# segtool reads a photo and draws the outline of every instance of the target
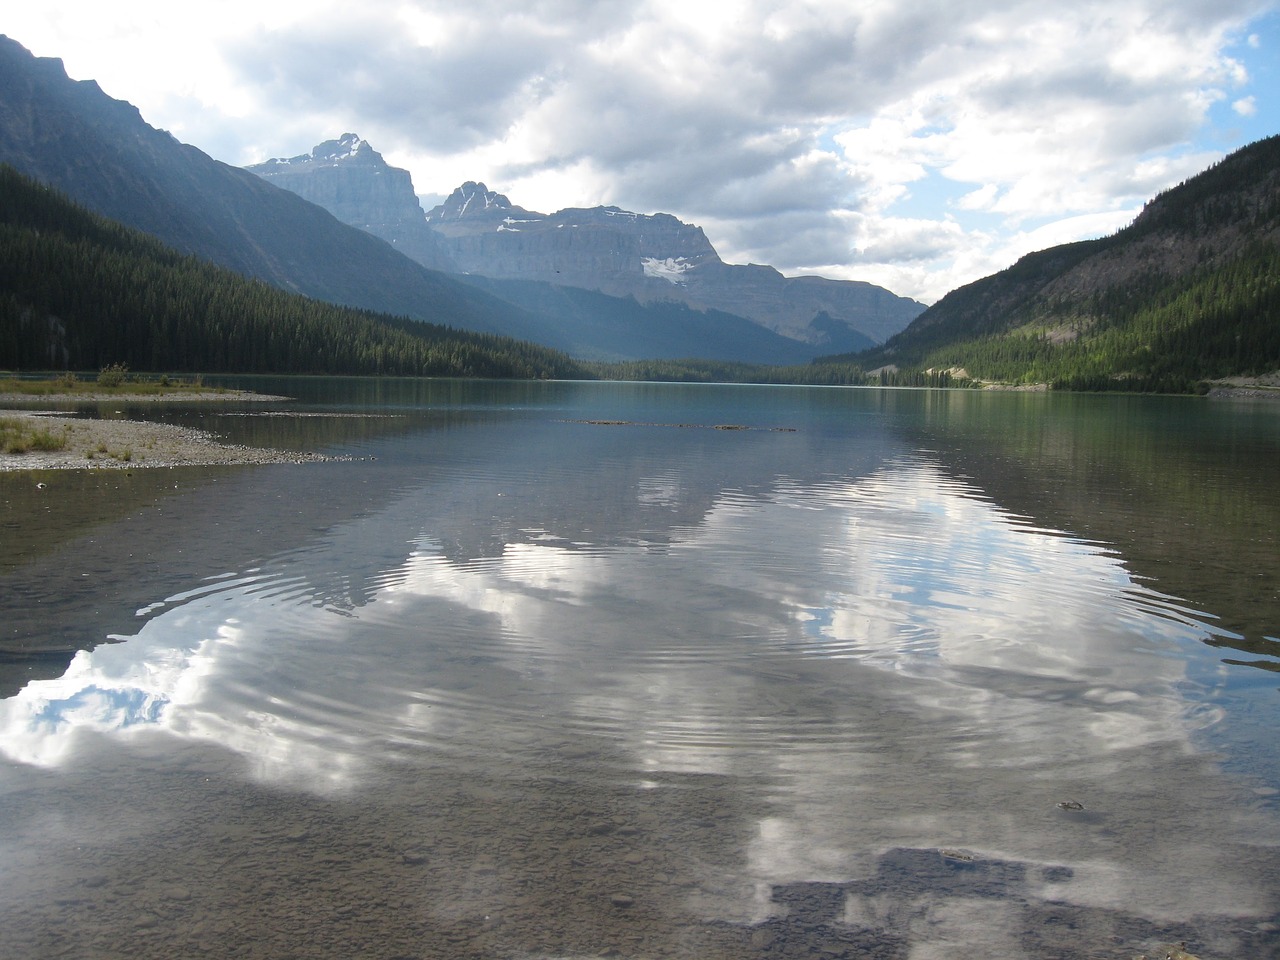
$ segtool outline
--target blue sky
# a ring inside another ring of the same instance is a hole
[[[1280,16],[1274,0],[1086,0],[1048,5],[1038,0],[769,0],[618,0],[368,0],[357,6],[337,0],[228,0],[212,6],[129,0],[112,5],[60,0],[16,7],[0,15],[0,30],[41,56],[62,57],[72,78],[97,80],[110,95],[137,104],[146,120],[225,162],[240,165],[302,153],[345,132],[359,133],[396,166],[407,168],[428,205],[466,180],[480,180],[529,210],[610,204],[645,213],[666,212],[702,226],[724,260],[772,264],[785,272],[867,280],[928,303],[1043,246],[1110,233],[1133,218],[1146,200],[1249,142],[1280,132]]]
[[[1206,141],[1228,151],[1241,142],[1251,142],[1280,132],[1280,10],[1274,9],[1250,23],[1240,38],[1227,49],[1228,54],[1241,60],[1245,65],[1251,80],[1251,96],[1252,113],[1243,115],[1232,108],[1232,101],[1228,99],[1216,103],[1212,112],[1213,128]]]

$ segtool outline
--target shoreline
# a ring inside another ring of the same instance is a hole
[[[8,413],[14,404],[23,403],[33,404],[48,403],[102,403],[111,401],[127,403],[169,403],[223,401],[248,402],[269,402],[288,401],[290,397],[256,393],[239,390],[206,388],[198,390],[182,390],[151,392],[98,391],[90,390],[70,392],[53,391],[45,393],[0,392],[0,406]]]
[[[13,396],[0,396],[0,418],[30,421],[30,426],[65,436],[67,442],[62,450],[32,450],[22,453],[0,452],[0,471],[150,469],[170,467],[334,462],[345,458],[303,452],[251,447],[224,442],[208,431],[151,421],[85,419],[67,415],[65,411],[12,408]],[[178,398],[170,396],[144,396],[136,400],[159,400],[228,398],[223,393]],[[92,396],[21,397],[25,400],[96,400]],[[233,399],[262,401],[285,399],[260,395],[238,395]],[[135,402],[133,396],[111,394],[96,399]]]

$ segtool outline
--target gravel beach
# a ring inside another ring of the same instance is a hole
[[[0,417],[8,419],[30,419],[35,429],[45,429],[56,435],[65,433],[67,441],[63,450],[0,454],[0,471],[64,469],[128,469],[182,466],[319,462],[335,459],[316,454],[249,447],[224,443],[208,432],[169,424],[145,421],[85,419],[48,411],[0,409]],[[133,402],[132,398],[113,396],[111,400]]]

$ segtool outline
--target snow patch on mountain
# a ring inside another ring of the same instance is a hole
[[[641,259],[644,276],[663,279],[674,285],[679,285],[685,282],[684,275],[696,265],[686,257],[660,259],[651,257]]]
[[[310,153],[287,158],[273,158],[248,168],[261,175],[273,168],[295,165],[303,166],[324,163],[340,163],[345,160],[359,157],[381,164],[382,159],[367,142],[354,133],[344,133],[340,138],[323,142],[315,147]]]

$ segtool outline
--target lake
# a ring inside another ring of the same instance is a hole
[[[235,383],[297,398],[285,403],[89,407],[89,415],[141,415],[211,429],[232,442],[350,455],[350,461],[269,466],[0,474],[0,957],[735,958],[1161,958],[1172,943],[1203,959],[1280,957],[1280,403],[1179,398],[746,386],[262,378]]]

